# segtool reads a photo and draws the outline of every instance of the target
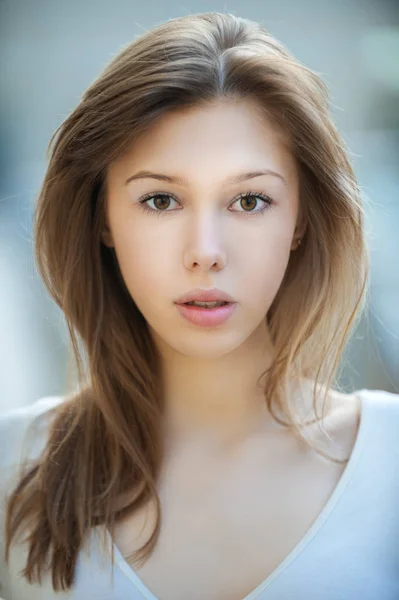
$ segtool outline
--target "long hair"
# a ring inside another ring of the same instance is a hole
[[[84,93],[79,104],[55,131],[48,146],[49,164],[37,202],[34,225],[36,258],[40,274],[51,295],[65,316],[78,371],[79,388],[57,407],[43,454],[25,471],[9,498],[6,525],[6,561],[17,530],[27,530],[28,558],[23,574],[29,582],[40,581],[43,570],[50,568],[54,590],[73,587],[76,561],[85,536],[93,526],[102,525],[111,533],[116,522],[153,499],[156,503],[156,525],[150,539],[134,555],[133,561],[148,559],[159,536],[161,514],[156,485],[162,457],[161,423],[163,394],[160,359],[143,317],[126,288],[113,250],[101,242],[105,216],[107,166],[129,149],[136,139],[168,111],[204,106],[220,98],[249,99],[286,133],[299,170],[301,218],[306,221],[306,232],[298,251],[292,252],[284,278],[266,317],[276,353],[272,366],[265,371],[264,397],[275,419],[271,399],[287,418],[281,422],[303,437],[303,425],[285,392],[288,380],[304,378],[314,381],[314,410],[320,389],[325,391],[324,402],[338,372],[342,352],[366,298],[369,257],[365,245],[361,196],[344,143],[330,116],[328,90],[318,75],[299,62],[261,24],[229,14],[209,13],[173,18],[138,37],[118,54]]]

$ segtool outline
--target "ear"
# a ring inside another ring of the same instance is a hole
[[[297,226],[295,230],[291,245],[291,251],[293,251],[297,249],[300,243],[302,243],[304,235],[305,235],[307,227],[306,228],[306,223],[302,223],[298,225]]]
[[[104,245],[110,248],[114,248],[114,244],[111,232],[108,226],[107,225],[103,231],[102,230],[101,236],[101,240]]]

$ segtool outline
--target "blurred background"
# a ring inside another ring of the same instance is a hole
[[[350,149],[352,161],[363,192],[366,211],[366,233],[371,255],[371,286],[369,310],[361,320],[345,352],[341,382],[347,390],[368,388],[399,392],[399,2],[395,0],[270,0],[169,2],[128,0],[0,0],[0,411],[28,404],[43,396],[63,394],[68,384],[68,341],[63,316],[48,295],[37,274],[33,256],[32,223],[34,206],[47,165],[46,148],[52,133],[78,103],[83,92],[109,61],[129,42],[144,31],[171,18],[201,12],[227,12],[261,22],[300,59],[324,78],[330,89],[333,115]]]

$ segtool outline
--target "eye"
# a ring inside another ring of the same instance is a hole
[[[240,210],[236,212],[253,213],[262,213],[269,208],[273,203],[272,199],[262,193],[258,192],[249,192],[244,194],[240,194],[238,198],[233,203],[237,202],[241,203],[243,201],[244,208],[243,211]],[[262,204],[259,210],[250,210],[256,205],[259,200]]]
[[[165,210],[171,205],[169,199],[171,199],[175,202],[178,202],[172,195],[160,192],[149,194],[139,200],[140,208],[146,212],[152,213],[156,213],[159,215],[166,212],[173,212]],[[150,201],[155,203],[155,208],[150,208],[148,204]]]
[[[248,214],[257,214],[262,213],[269,208],[273,204],[273,200],[268,196],[260,192],[253,192],[251,191],[244,194],[240,194],[233,202],[230,206],[234,205],[236,203],[245,202],[241,206],[244,210],[234,210],[231,212],[236,212]],[[140,208],[145,211],[159,216],[163,213],[170,212],[174,212],[174,210],[167,210],[171,204],[170,199],[173,202],[179,202],[173,195],[161,192],[156,192],[145,196],[139,200]],[[257,210],[253,210],[257,205],[259,201],[262,205]],[[149,202],[154,202],[154,207],[149,207]]]

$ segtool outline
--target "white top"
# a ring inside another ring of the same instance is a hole
[[[302,539],[276,569],[242,600],[372,600],[399,600],[399,395],[379,390],[363,390],[357,392],[361,399],[361,418],[357,438],[349,461],[335,489],[324,508]],[[26,564],[26,547],[11,545],[11,561],[8,567],[4,562],[4,497],[17,475],[17,468],[22,457],[35,458],[45,443],[47,426],[43,418],[48,408],[62,401],[63,397],[45,397],[26,407],[0,414],[0,596],[6,600],[86,600],[91,597],[100,600],[158,600],[144,584],[114,544],[115,566],[113,570],[99,543],[99,528],[93,529],[78,557],[75,586],[72,591],[55,593],[52,589],[50,575],[43,577],[41,586],[28,584],[18,573]],[[27,427],[36,415],[40,415],[38,421],[27,432]],[[23,435],[28,442],[22,449]],[[113,545],[109,534],[107,540]]]

